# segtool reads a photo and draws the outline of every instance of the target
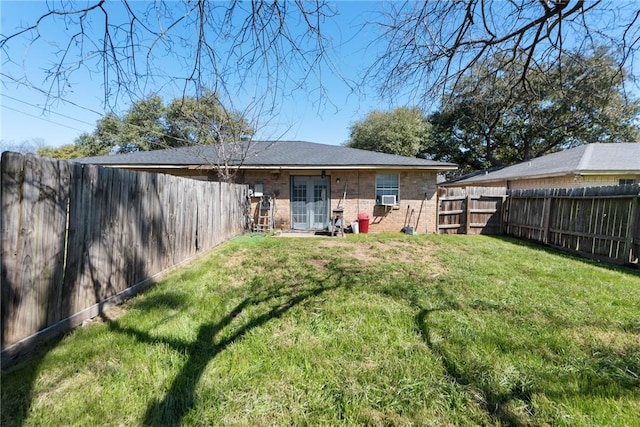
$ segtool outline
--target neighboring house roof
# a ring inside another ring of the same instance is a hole
[[[475,183],[563,176],[572,174],[577,175],[630,174],[640,174],[640,143],[593,143],[583,145],[570,149],[550,154],[498,170],[456,181],[455,185]]]
[[[133,153],[75,159],[75,162],[133,168],[194,167],[206,167],[220,163],[221,157],[230,157],[228,165],[236,167],[240,166],[247,169],[288,168],[310,169],[333,168],[400,168],[446,170],[452,170],[458,168],[455,164],[423,159],[393,155],[345,147],[300,141],[246,141],[238,144],[227,144],[223,146],[201,145]]]

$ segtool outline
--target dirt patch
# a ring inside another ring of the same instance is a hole
[[[332,249],[336,251],[343,251],[346,258],[352,259],[362,265],[370,265],[381,262],[390,262],[410,264],[415,267],[430,271],[433,278],[434,277],[445,273],[445,269],[441,266],[435,254],[436,248],[427,241],[405,240],[396,240],[365,242],[355,242],[342,239],[326,239],[319,243],[318,247]]]
[[[242,268],[244,262],[250,254],[247,250],[236,251],[232,256],[228,257],[223,265],[227,268],[232,269]]]
[[[103,310],[101,314],[93,318],[85,320],[81,323],[83,327],[93,324],[97,324],[115,320],[127,313],[127,309],[122,305],[112,305],[114,306],[109,306]]]
[[[316,259],[311,259],[307,261],[311,266],[315,267],[317,271],[326,271],[327,269],[328,261],[324,260]]]

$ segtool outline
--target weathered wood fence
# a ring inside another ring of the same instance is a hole
[[[443,234],[482,234],[507,235],[537,242],[590,257],[615,263],[639,265],[640,249],[640,186],[635,185],[565,189],[507,190],[503,187],[485,187],[443,188],[439,190],[438,215],[438,233]]]
[[[143,173],[39,158],[3,152],[0,171],[1,288],[2,350],[3,360],[36,341],[57,334],[101,313],[105,305],[117,302],[150,283],[154,277],[242,232],[245,224],[244,203],[248,189],[242,185],[199,181],[159,174]]]
[[[443,234],[502,234],[503,227],[502,218],[502,208],[506,195],[506,187],[468,187],[466,188],[443,188],[439,190],[439,197],[437,217],[438,233]]]
[[[505,210],[505,231],[507,235],[534,241],[583,255],[621,264],[638,264],[640,252],[640,185],[625,185],[621,186],[565,189],[515,190],[510,191]]]

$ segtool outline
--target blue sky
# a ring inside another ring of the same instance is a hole
[[[349,139],[349,127],[354,121],[362,119],[371,109],[389,109],[395,106],[379,99],[373,86],[354,94],[344,80],[358,82],[364,67],[370,63],[376,53],[369,44],[376,35],[373,28],[361,28],[367,18],[367,11],[375,10],[379,4],[374,2],[336,2],[333,6],[339,15],[323,27],[324,34],[335,48],[329,52],[329,57],[341,74],[340,79],[323,68],[322,85],[326,91],[326,97],[320,97],[316,84],[312,82],[308,89],[294,91],[288,96],[278,98],[278,113],[259,126],[256,138],[272,139],[276,138],[304,140],[329,144],[342,144]],[[32,45],[25,40],[11,46],[10,59],[2,52],[0,140],[6,145],[18,144],[24,141],[56,146],[73,143],[74,139],[83,132],[91,132],[104,111],[104,89],[101,75],[80,70],[74,74],[63,99],[49,98],[46,94],[50,89],[43,70],[57,59],[53,44],[64,40],[54,35],[62,32],[59,23],[42,28],[43,39]],[[32,23],[47,10],[45,2],[27,1],[2,1],[0,5],[2,34],[8,34],[23,25]],[[152,83],[147,85],[147,93],[159,92],[166,102],[179,93],[159,84],[155,88]],[[116,108],[116,113],[124,113],[130,104],[126,102]],[[248,97],[262,97],[258,86]],[[28,76],[28,81],[21,80],[23,75]]]

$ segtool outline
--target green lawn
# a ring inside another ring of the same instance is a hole
[[[290,239],[256,236],[238,238],[191,265],[172,274],[155,287],[127,303],[120,318],[80,328],[31,359],[2,372],[1,425],[113,425],[381,425],[638,425],[640,414],[640,276],[637,271],[587,261],[512,240],[478,236],[452,236],[385,234],[358,235],[341,238]]]

